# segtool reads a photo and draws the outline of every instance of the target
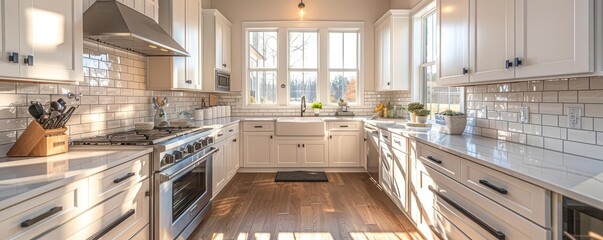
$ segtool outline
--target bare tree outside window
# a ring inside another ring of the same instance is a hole
[[[278,51],[278,36],[276,31],[249,31],[249,52],[248,87],[249,91],[248,100],[248,104],[276,104],[277,98],[276,94]]]
[[[358,99],[357,95],[358,93],[358,61],[359,51],[358,40],[359,36],[358,32],[329,32],[329,76],[330,80],[329,95],[329,103],[337,103],[339,99],[343,99],[351,104],[357,103]]]
[[[317,101],[318,99],[317,89],[318,69],[318,32],[289,32],[289,85],[290,103],[296,103],[300,102],[302,96],[306,96],[306,99],[310,102]]]

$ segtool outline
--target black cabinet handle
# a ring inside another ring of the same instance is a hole
[[[186,80],[185,82],[188,84],[192,84],[192,80]]]
[[[436,190],[431,186],[427,188],[436,195],[436,196],[444,201],[460,212],[467,217],[477,224],[482,228],[494,236],[496,239],[503,240],[505,239],[505,234],[502,232],[495,229],[484,222],[476,216],[471,213],[455,202],[451,199],[443,195],[438,191]]]
[[[347,128],[350,126],[346,125],[340,125],[341,128]]]
[[[216,135],[218,136],[216,137],[220,137],[224,135],[223,133],[220,133]]]
[[[254,128],[263,128],[263,126],[254,126]]]
[[[30,66],[33,66],[34,64],[34,56],[30,55],[26,55],[28,56],[24,59],[24,63]]]
[[[463,68],[462,70],[462,74],[464,75],[468,74],[468,69],[467,68]]]
[[[227,64],[222,64],[223,67],[227,67]]]
[[[233,142],[237,142],[237,139],[233,139]]]
[[[385,135],[382,136],[384,137],[382,138],[389,139],[389,137]]]
[[[390,82],[387,82],[388,87],[390,84]]]
[[[328,137],[331,139],[334,137],[331,135]]]
[[[479,182],[480,184],[484,185],[489,188],[493,190],[498,192],[498,193],[506,195],[509,192],[506,189],[496,186],[491,183],[490,183],[486,180],[480,179]]]
[[[366,138],[362,139],[366,142],[368,139]]]
[[[106,227],[102,229],[98,232],[87,239],[89,240],[97,240],[101,238],[112,230],[130,217],[135,214],[135,209],[131,209],[128,211]]]
[[[235,130],[233,129],[229,129],[229,132],[233,132]]]
[[[431,156],[427,156],[427,159],[432,161],[433,162],[437,163],[438,164],[442,164],[442,161],[435,158]]]
[[[270,139],[273,139],[273,137],[274,136],[270,135]]]
[[[297,147],[300,148],[301,146],[301,144],[298,144]]]
[[[9,62],[15,63],[19,63],[19,54],[16,52],[11,52],[10,54],[9,52],[9,56],[8,58]]]
[[[305,144],[302,144],[302,148],[305,148]]]
[[[131,172],[129,173],[124,176],[113,180],[113,184],[114,183],[116,184],[121,182],[125,180],[134,176],[135,176],[135,173],[133,172]]]
[[[62,206],[58,206],[52,208],[48,211],[40,215],[30,219],[21,222],[21,226],[22,228],[26,228],[31,226],[53,215],[62,211],[63,209],[63,207]]]
[[[506,60],[505,64],[505,68],[508,69],[512,67],[513,67],[513,63],[509,60]]]
[[[521,66],[522,64],[522,60],[520,58],[516,57],[514,60],[515,66],[518,67],[516,66]]]

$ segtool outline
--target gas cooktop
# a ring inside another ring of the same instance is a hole
[[[134,130],[122,132],[82,139],[72,141],[72,145],[153,145],[184,135],[195,132],[201,132],[204,130],[210,130],[196,127],[158,127],[152,130]]]

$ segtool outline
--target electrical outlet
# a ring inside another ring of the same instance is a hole
[[[529,108],[527,107],[521,107],[519,108],[520,114],[520,122],[523,123],[529,123]]]
[[[568,122],[568,127],[571,128],[581,128],[581,116],[582,108],[578,107],[569,107],[568,110],[568,118],[567,116]]]
[[[484,119],[487,118],[487,105],[482,105],[479,110],[478,112],[478,116],[476,117]]]

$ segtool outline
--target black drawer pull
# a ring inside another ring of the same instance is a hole
[[[340,125],[341,128],[347,128],[350,126],[346,125]]]
[[[223,136],[223,133],[220,133],[216,136],[219,137]]]
[[[398,140],[394,140],[394,144],[395,143],[400,145],[402,143]]]
[[[229,132],[233,132],[235,130],[233,129],[229,129]]]
[[[254,126],[254,128],[263,128],[263,126]]]
[[[233,142],[237,142],[237,139],[233,139]]]
[[[442,164],[442,161],[435,158],[431,156],[427,156],[427,159],[432,161],[433,162],[437,163],[438,164]]]
[[[24,63],[27,65],[32,66],[34,65],[34,56],[30,55],[26,55],[28,56],[24,59]]]
[[[302,148],[305,148],[305,144],[302,144]]]
[[[498,192],[498,193],[506,195],[509,192],[506,189],[496,186],[490,183],[486,180],[480,179],[479,182],[480,184],[484,185],[489,188]]]
[[[436,196],[444,201],[460,212],[471,220],[477,224],[482,228],[491,234],[497,239],[500,240],[504,240],[506,235],[502,232],[495,229],[484,222],[476,216],[471,213],[458,204],[456,203],[451,199],[443,195],[438,191],[436,190],[431,186],[427,188],[436,195]]]
[[[135,214],[135,209],[130,209],[130,210],[110,224],[106,227],[102,229],[98,232],[87,239],[89,240],[97,240],[101,238],[112,230],[130,217]]]
[[[297,147],[300,148],[301,146],[301,144],[298,144]]]
[[[385,135],[382,136],[384,137],[382,138],[389,139],[389,137]]]
[[[10,54],[9,52],[9,56],[8,58],[9,62],[15,63],[19,63],[19,54],[16,52],[11,52]]]
[[[63,207],[62,206],[58,206],[52,208],[48,211],[42,214],[31,219],[26,220],[21,223],[21,227],[24,228],[30,227],[31,226],[53,215],[62,211],[63,209]]]
[[[126,180],[127,179],[132,177],[136,175],[135,174],[134,172],[131,172],[122,177],[114,179],[113,182],[114,183],[116,184]]]

